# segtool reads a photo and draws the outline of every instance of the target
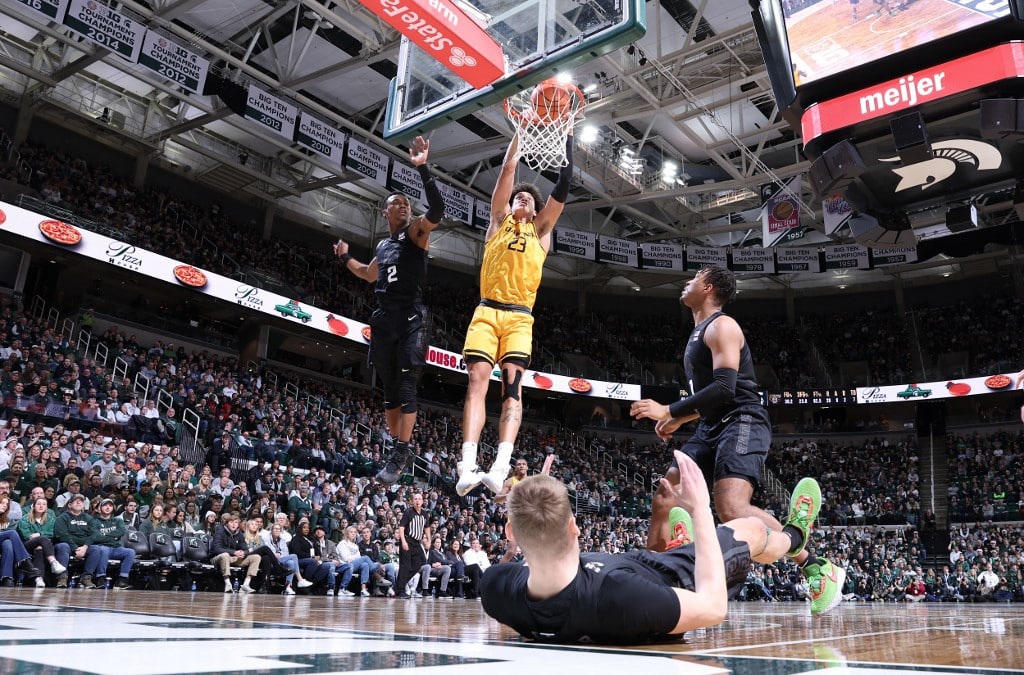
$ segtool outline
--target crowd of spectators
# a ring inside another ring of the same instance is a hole
[[[414,487],[405,483],[386,488],[373,478],[388,440],[381,402],[374,394],[288,374],[246,370],[236,361],[159,344],[143,347],[114,327],[100,336],[130,367],[120,382],[104,366],[83,358],[70,345],[7,299],[0,300],[0,388],[4,396],[4,424],[0,432],[0,502],[6,493],[23,510],[36,492],[56,514],[80,491],[95,509],[106,498],[113,500],[115,513],[145,529],[173,519],[192,529],[214,531],[220,515],[233,512],[266,528],[278,519],[292,538],[320,527],[332,542],[342,542],[351,527],[361,554],[381,564],[368,592],[389,593],[375,578],[394,580],[394,537]],[[948,571],[928,567],[918,531],[934,528],[934,516],[919,509],[917,445],[912,438],[898,443],[880,439],[849,445],[823,437],[812,441],[780,442],[770,455],[770,469],[783,485],[812,474],[821,482],[825,503],[814,549],[850,570],[847,593],[850,600],[913,599],[918,577],[925,583],[924,600],[1020,599],[1021,530],[1012,524],[979,524],[954,530]],[[584,551],[624,552],[645,545],[653,482],[664,467],[665,451],[660,444],[592,433],[580,435],[536,426],[521,433],[521,452],[534,467],[553,451],[559,458],[553,473],[568,484],[574,496]],[[472,551],[474,545],[493,561],[505,554],[504,509],[479,492],[461,501],[450,488],[455,477],[458,420],[442,410],[424,410],[415,435],[429,523],[443,551],[456,547]],[[949,437],[951,499],[993,489],[1007,505],[1020,499],[1019,458],[1022,435],[996,432]],[[793,565],[752,566],[745,599],[803,599],[807,590]],[[164,439],[128,439],[129,421],[150,411],[153,390],[137,391],[135,373],[173,394],[173,402],[154,419],[164,420]],[[176,422],[185,407],[197,412],[203,424],[201,438],[208,451],[199,465],[182,456]],[[281,391],[287,378],[345,414],[341,421],[307,411]],[[463,568],[446,589],[451,596],[474,594],[472,577]],[[767,497],[767,510],[784,518],[785,505],[776,497]],[[991,593],[986,589],[988,565],[999,579]],[[240,470],[233,457],[252,469]]]
[[[135,190],[129,175],[120,175],[107,167],[89,165],[83,158],[27,141],[17,149],[29,173],[12,166],[0,166],[0,176],[26,185],[48,202],[116,230],[124,240],[233,278],[253,282],[252,272],[281,285],[299,299],[366,322],[373,306],[372,287],[349,274],[333,259],[328,240],[321,246],[284,239],[274,233],[265,241],[254,223],[239,222],[215,203],[201,203],[151,187]],[[964,351],[966,364],[956,377],[1004,372],[1024,363],[1024,352],[1020,339],[1020,299],[994,295],[984,301],[912,310],[904,318],[884,309],[833,315],[802,314],[795,327],[778,320],[760,318],[744,323],[756,361],[774,371],[779,387],[824,386],[824,374],[811,366],[806,354],[814,346],[821,354],[833,382],[840,383],[839,368],[843,362],[866,362],[869,383],[907,382],[933,371],[941,354]],[[674,312],[672,317],[615,313],[596,306],[593,313],[613,338],[611,342],[591,326],[592,316],[579,315],[575,308],[542,302],[536,307],[535,348],[539,365],[555,368],[564,354],[601,355],[598,365],[606,378],[635,383],[641,375],[637,363],[652,371],[656,363],[679,361],[681,339],[689,328],[689,318]],[[437,344],[455,350],[461,349],[461,338],[477,300],[474,283],[449,283],[428,289],[431,307],[445,329],[437,335]],[[620,356],[619,344],[634,358]]]

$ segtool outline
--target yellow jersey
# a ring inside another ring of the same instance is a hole
[[[532,309],[536,299],[536,293],[540,283],[547,252],[542,245],[533,221],[518,224],[510,213],[504,218],[497,231],[485,245],[480,280],[481,298],[504,304],[525,306]]]

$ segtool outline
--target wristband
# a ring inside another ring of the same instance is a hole
[[[352,256],[350,254],[346,252],[346,253],[340,255],[340,259],[346,267],[348,263],[351,259],[352,261]]]

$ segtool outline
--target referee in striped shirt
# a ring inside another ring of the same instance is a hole
[[[397,533],[400,548],[396,595],[400,597],[410,597],[406,590],[406,586],[411,578],[426,562],[426,556],[421,544],[422,539],[427,530],[427,517],[423,509],[423,494],[418,491],[412,494],[411,506],[406,508],[400,521]]]

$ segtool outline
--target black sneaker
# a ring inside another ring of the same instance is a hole
[[[114,589],[130,589],[132,586],[128,578],[120,576],[114,585]]]
[[[27,558],[18,563],[16,570],[28,577],[34,578],[42,575],[40,573],[32,563],[31,558]]]
[[[411,452],[409,446],[404,443],[396,443],[392,452],[386,461],[384,467],[380,470],[376,476],[377,480],[387,485],[397,482],[408,463],[411,458]]]
[[[93,582],[93,588],[98,589],[106,589],[106,576],[97,576]]]
[[[0,580],[0,587],[14,587],[15,583],[13,578],[9,577],[5,577]]]

